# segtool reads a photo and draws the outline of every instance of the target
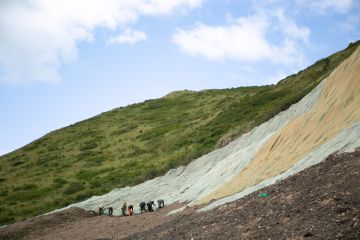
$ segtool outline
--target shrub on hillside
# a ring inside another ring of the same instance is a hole
[[[55,178],[53,179],[52,188],[57,189],[63,187],[67,182],[66,180],[60,177]]]
[[[71,195],[85,189],[85,188],[84,184],[83,184],[79,182],[73,182],[64,190],[64,194],[67,195]]]

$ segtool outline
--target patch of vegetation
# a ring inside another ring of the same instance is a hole
[[[0,220],[0,225],[9,224],[15,222],[15,213],[8,208],[2,207],[0,207],[0,213],[1,211]]]
[[[13,189],[14,191],[29,190],[34,190],[38,188],[39,187],[35,184],[23,184],[25,185],[14,187]]]
[[[80,151],[84,151],[93,149],[97,147],[98,147],[98,145],[96,141],[94,140],[91,140],[87,141],[83,144],[80,147]]]
[[[72,182],[74,183],[70,183],[70,185],[64,190],[64,194],[69,195],[71,195],[80,191],[84,190],[85,188],[84,184],[79,182]]]
[[[47,212],[90,197],[108,192],[114,188],[134,185],[163,174],[170,169],[185,164],[223,145],[224,139],[232,140],[276,115],[301,99],[325,78],[360,45],[360,41],[352,44],[346,49],[319,61],[306,69],[284,79],[274,86],[243,87],[219,90],[191,91],[177,91],[159,99],[155,99],[115,109],[89,119],[50,133],[18,150],[0,157],[0,206],[12,206],[0,209],[0,225]]]
[[[61,188],[67,183],[69,183],[66,180],[60,177],[57,177],[53,179],[52,188],[57,189]]]

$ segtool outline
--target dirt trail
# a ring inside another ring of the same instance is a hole
[[[180,207],[184,204],[174,204],[162,209],[149,213],[149,212],[129,217],[117,217],[101,216],[84,210],[79,208],[71,208],[61,212],[41,216],[0,228],[0,240],[23,239],[35,240],[80,239],[95,239],[99,240],[112,239],[120,239],[135,233],[153,228],[158,225],[174,219],[175,216],[166,216],[169,211]],[[181,214],[187,214],[194,209],[189,209]]]

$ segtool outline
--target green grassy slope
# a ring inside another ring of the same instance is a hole
[[[18,150],[0,158],[0,225],[43,213],[89,197],[107,192],[115,188],[136,184],[160,175],[177,166],[187,164],[192,160],[225,144],[230,140],[250,130],[298,101],[310,91],[340,63],[352,53],[359,44],[357,41],[346,49],[318,62],[295,75],[290,76],[273,86],[247,87],[219,90],[207,90],[198,92],[186,91],[175,92],[159,99],[151,100],[110,111],[89,119],[50,133]]]

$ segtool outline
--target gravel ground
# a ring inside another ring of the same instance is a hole
[[[323,162],[278,183],[263,189],[237,201],[219,207],[211,211],[180,216],[175,219],[148,231],[138,233],[127,238],[130,239],[277,239],[360,239],[360,151],[353,153],[346,153],[339,155],[331,155]],[[259,193],[268,193],[269,197],[260,197]]]

